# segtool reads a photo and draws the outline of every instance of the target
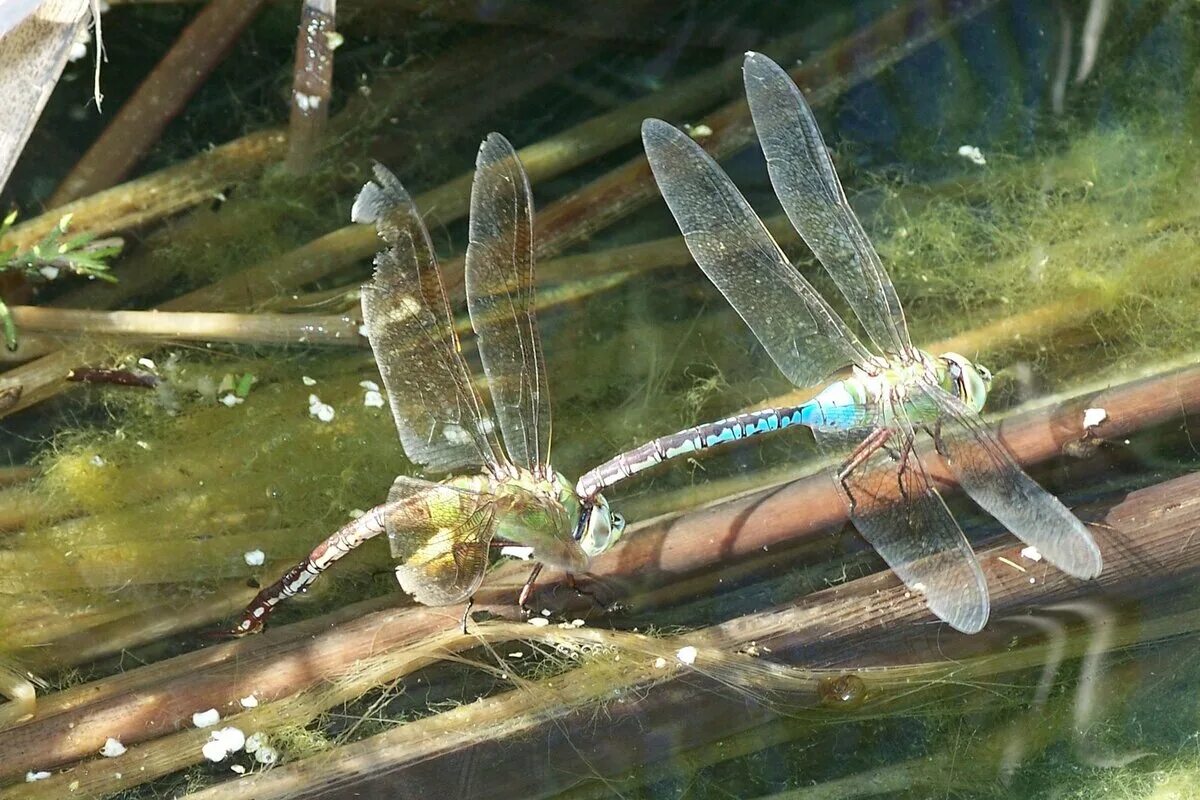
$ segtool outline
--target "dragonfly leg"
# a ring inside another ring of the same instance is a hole
[[[932,426],[925,426],[926,431],[934,443],[935,449],[943,458],[949,458],[949,453],[942,436],[942,426],[940,418],[934,422]]]
[[[470,595],[467,599],[461,618],[461,628],[464,635],[466,635],[468,631],[467,627],[470,613],[474,605],[474,595]]]
[[[891,429],[881,427],[876,429],[859,444],[855,448],[847,459],[841,466],[837,473],[837,478],[844,485],[849,474],[866,462],[874,453],[884,446],[892,434]]]
[[[535,563],[529,576],[522,588],[519,594],[518,599],[519,606],[522,611],[529,613],[528,602],[532,595],[535,586],[536,580],[543,568],[543,564],[539,562]]]
[[[837,471],[836,478],[849,500],[849,512],[852,517],[855,513],[857,504],[848,482],[849,475],[868,460],[871,456],[885,445],[892,433],[891,429],[881,427],[876,429],[853,449],[850,455]]]
[[[898,496],[902,498],[906,496],[904,477],[909,465],[909,458],[914,452],[914,443],[911,437],[906,438],[898,453],[894,456],[898,463],[896,471]]]

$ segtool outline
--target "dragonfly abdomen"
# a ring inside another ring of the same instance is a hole
[[[804,419],[807,406],[760,409],[704,425],[692,427],[668,436],[658,438],[620,455],[598,466],[579,479],[576,490],[581,498],[592,498],[606,488],[645,470],[672,459],[723,444],[790,427],[807,424]]]

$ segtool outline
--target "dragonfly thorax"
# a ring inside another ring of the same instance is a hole
[[[515,467],[514,472],[492,490],[505,501],[497,523],[496,536],[505,541],[533,548],[532,559],[569,571],[584,571],[591,557],[608,549],[618,540],[624,530],[624,519],[611,512],[605,499],[601,496],[592,499],[586,514],[572,483],[561,474],[548,468],[548,477]]]

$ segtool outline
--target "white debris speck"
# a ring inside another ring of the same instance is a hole
[[[246,768],[239,764],[234,764],[229,767],[235,773],[241,775],[246,772]]]
[[[658,657],[653,664],[656,669],[665,669],[667,665],[666,659],[662,657]]]
[[[294,99],[296,107],[305,112],[318,109],[321,103],[321,99],[319,96],[306,94],[301,92],[294,92]]]
[[[117,738],[109,737],[100,751],[100,755],[108,758],[112,758],[120,756],[125,753],[127,749]]]
[[[30,783],[40,781],[51,777],[52,773],[45,771],[28,771],[25,776],[25,782]]]
[[[1025,547],[1020,551],[1020,555],[1024,558],[1037,562],[1042,559],[1042,555],[1035,546],[1030,545]]]
[[[695,663],[698,653],[697,647],[692,646],[686,646],[677,650],[676,657],[683,664],[691,665]]]
[[[571,621],[570,626],[573,628],[579,628],[584,627],[586,623],[583,619],[577,618]]]
[[[367,338],[368,334],[366,324],[358,326],[358,332],[361,337]]]
[[[986,165],[986,160],[982,152],[978,147],[970,145],[963,145],[958,148],[957,153],[960,157],[966,158],[976,165],[981,166]]]
[[[262,566],[265,561],[265,553],[260,549],[255,549],[244,553],[243,557],[246,564],[253,567]]]
[[[704,139],[712,135],[713,131],[709,125],[701,123],[693,126],[689,126],[688,133],[693,139],[700,140]]]
[[[308,376],[302,376],[301,380],[304,385],[310,387],[316,385],[317,380]]]
[[[240,705],[244,708],[254,708],[259,705],[259,701],[255,695],[252,694],[239,700]]]
[[[507,654],[511,658],[523,658],[525,654],[521,651],[514,651]]]
[[[369,390],[365,392],[363,401],[364,407],[373,408],[381,408],[385,406],[383,395],[379,391]]]
[[[136,440],[135,445],[144,450],[149,450],[152,448],[148,442],[141,440]]]
[[[208,760],[214,762],[220,762],[228,755],[227,751],[219,741],[211,740],[202,745],[202,754]]]
[[[324,35],[325,37],[327,47],[331,50],[335,50],[344,43],[344,37],[339,33],[335,31],[326,31]]]
[[[50,266],[44,266],[39,269],[39,273],[47,280],[53,280],[57,278],[60,271],[58,267]]]
[[[149,370],[156,370],[157,368],[156,363],[148,357],[142,357],[137,360],[137,364],[142,367]]]
[[[327,423],[333,420],[335,413],[332,406],[321,401],[317,395],[311,394],[309,397],[309,414],[321,422]]]
[[[920,593],[926,593],[926,586],[921,582],[914,582],[910,588],[914,591]]]
[[[194,713],[192,717],[193,725],[198,728],[205,728],[210,727],[216,724],[220,721],[220,713],[214,708],[207,709],[209,710]]]
[[[1029,582],[1031,585],[1036,583],[1036,578],[1034,577],[1030,577],[1029,580]]]
[[[549,620],[544,617],[534,617],[529,620],[529,624],[535,627],[545,627],[549,625]]]
[[[202,752],[206,759],[215,762],[221,761],[229,755],[243,749],[247,741],[243,732],[235,727],[227,727],[220,730],[211,732],[209,741],[202,748]]]
[[[375,382],[370,380],[364,380],[359,382],[359,386],[364,389],[368,391],[379,391],[380,389],[379,385]]]
[[[254,753],[255,758],[260,764],[269,765],[276,763],[279,759],[279,755],[277,750],[269,745],[263,744]]]
[[[93,466],[100,467],[105,466],[105,461],[100,455],[96,454],[91,458],[90,462]]]
[[[231,408],[244,402],[244,398],[239,397],[232,393],[227,393],[221,397],[219,401],[226,406]]]
[[[363,509],[353,508],[348,513],[348,517],[351,519],[357,519],[362,517],[366,513]]]
[[[261,733],[256,733],[249,736],[246,741],[244,746],[245,752],[252,753],[256,751],[261,747],[267,744],[268,740],[265,734]]]
[[[1083,426],[1085,430],[1096,427],[1106,420],[1108,415],[1105,409],[1101,408],[1088,408],[1084,410]]]
[[[532,558],[533,554],[533,547],[523,546],[508,545],[501,547],[500,552],[501,555],[515,558],[523,560],[528,560]]]
[[[542,609],[541,613],[543,616],[548,618],[551,614],[552,613],[550,609]]]

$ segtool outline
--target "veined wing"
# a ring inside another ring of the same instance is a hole
[[[1081,521],[1055,497],[1044,490],[1024,472],[982,419],[960,400],[938,386],[923,383],[919,386],[937,409],[940,426],[936,431],[939,446],[957,480],[971,498],[1024,542],[1033,546],[1055,566],[1078,579],[1096,578],[1102,571],[1102,556],[1091,534]]]
[[[433,606],[450,605],[468,600],[482,582],[489,562],[489,546],[494,533],[497,501],[494,496],[444,484],[400,476],[395,481],[388,495],[389,510],[384,520],[392,552],[397,562],[396,575],[403,589],[422,604]]]
[[[469,373],[459,351],[459,344],[428,233],[411,199],[395,175],[381,165],[374,166],[375,181],[366,183],[355,200],[351,216],[355,222],[374,223],[387,248],[376,255],[374,280],[362,289],[363,320],[388,396],[401,443],[410,460],[438,473],[471,467],[491,467],[502,462],[502,451],[484,416],[482,403],[470,385]]]
[[[549,458],[551,415],[548,384],[534,308],[532,196],[527,176],[511,144],[501,134],[491,133],[480,146],[472,190],[465,284],[469,311],[478,342],[478,347],[509,458],[513,464],[540,474]]]
[[[941,619],[963,633],[978,633],[988,620],[990,604],[985,578],[963,532],[933,486],[917,452],[911,448],[915,431],[899,407],[891,441],[863,464],[852,470],[839,490],[848,494],[850,515],[857,528],[909,588],[924,593],[928,607]],[[813,429],[818,444],[833,456],[842,457],[876,428],[870,427],[836,431]]]
[[[744,79],[748,102],[775,191],[793,225],[833,279],[872,341],[884,352],[905,357],[913,351],[904,316],[894,286],[845,195],[810,107],[788,73],[765,55],[748,52],[744,62]]]
[[[871,356],[835,312],[791,264],[744,197],[715,161],[687,135],[661,120],[647,118],[642,127],[643,142],[654,176],[695,260],[756,335],[780,370],[798,387],[813,386],[844,365],[867,361]]]

